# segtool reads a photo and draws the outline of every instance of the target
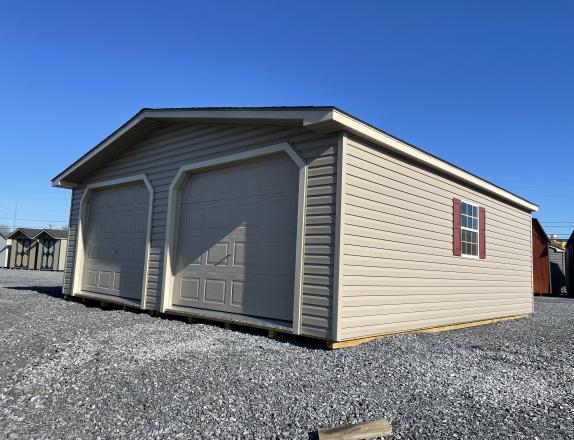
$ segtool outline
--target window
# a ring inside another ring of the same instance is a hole
[[[466,202],[461,202],[461,246],[462,255],[467,256],[478,257],[479,226],[479,211],[478,206],[472,205]]]

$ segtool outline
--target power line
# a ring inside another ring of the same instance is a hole
[[[18,218],[0,217],[0,220],[8,220],[25,221],[44,222],[62,223],[66,223],[69,221],[65,220],[50,220],[34,219]]]

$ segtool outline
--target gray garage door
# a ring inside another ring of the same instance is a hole
[[[181,189],[179,216],[179,228],[176,241],[176,275],[173,297],[173,304],[292,321],[297,216],[298,168],[287,156],[281,155],[191,175]]]
[[[137,184],[94,191],[89,200],[85,233],[85,248],[84,271],[82,281],[82,290],[92,292],[139,300],[141,295],[145,257],[149,194],[144,184]]]

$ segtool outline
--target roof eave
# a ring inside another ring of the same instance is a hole
[[[210,121],[217,120],[221,122],[227,121],[260,123],[265,122],[280,121],[300,126],[308,124],[314,124],[323,122],[331,117],[333,107],[317,107],[319,108],[299,109],[295,110],[283,109],[276,110],[268,109],[247,108],[236,110],[230,108],[214,109],[143,109],[94,148],[52,179],[52,187],[74,188],[78,185],[74,182],[66,181],[66,177],[94,157],[145,119],[153,119],[169,121],[187,120],[192,121]]]
[[[143,109],[107,138],[52,180],[52,185],[57,187],[74,188],[77,184],[66,179],[70,174],[90,160],[136,125],[145,119],[206,121],[210,120],[227,121],[289,121],[318,132],[346,131],[434,169],[514,204],[531,212],[538,211],[538,206],[487,181],[384,132],[334,107],[320,107],[304,109],[290,109],[286,108],[272,109],[243,108],[239,109],[228,108],[204,109]]]
[[[419,149],[337,109],[334,109],[332,113],[332,120],[339,124],[340,128],[367,140],[373,143],[384,147],[401,155],[428,166],[473,186],[519,206],[531,212],[538,211],[539,206],[514,194],[460,168]],[[312,129],[314,124],[308,125]]]
[[[17,228],[5,237],[8,239],[11,239],[19,233],[29,238],[29,239],[33,239],[34,237],[27,234],[20,228]]]

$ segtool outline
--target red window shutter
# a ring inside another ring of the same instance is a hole
[[[461,200],[453,197],[453,255],[457,256],[461,256]]]
[[[480,206],[479,211],[479,259],[486,259],[486,240],[485,235],[486,237],[485,230],[486,232],[485,223],[485,208]]]

